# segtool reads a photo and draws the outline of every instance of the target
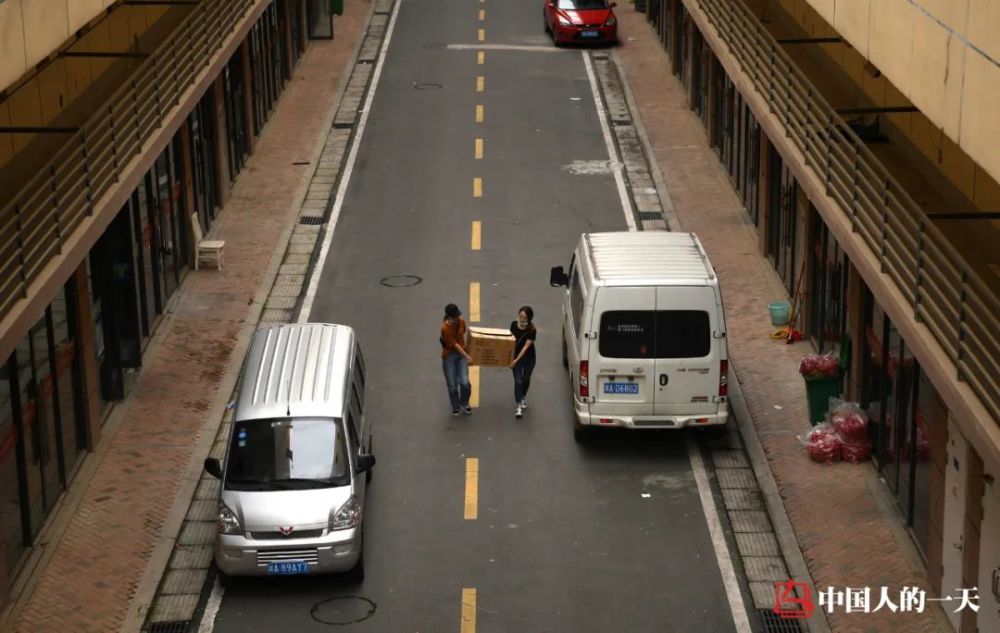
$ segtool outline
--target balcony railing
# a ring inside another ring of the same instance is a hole
[[[61,252],[64,244],[85,218],[93,214],[95,204],[123,175],[123,171],[165,119],[252,5],[255,0],[203,0],[140,67],[81,128],[0,212],[0,320],[6,316],[18,300],[26,298],[29,286],[46,266]]]
[[[867,147],[834,110],[747,7],[738,0],[696,0],[755,87],[806,159],[806,164],[825,182],[827,195],[835,200],[849,217],[853,227],[878,258],[883,270],[910,302],[916,320],[925,324],[958,369],[958,379],[967,382],[996,421],[1000,422],[1000,301]]]

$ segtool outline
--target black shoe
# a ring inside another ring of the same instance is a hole
[[[458,416],[460,415],[460,410],[458,409],[453,409],[452,411],[452,415],[457,417]]]
[[[471,406],[466,406],[464,409],[464,413],[467,415],[471,415],[473,412],[473,410]]]

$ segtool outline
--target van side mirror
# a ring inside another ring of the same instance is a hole
[[[218,479],[222,479],[222,470],[220,461],[215,458],[206,458],[204,462],[204,470],[212,476]]]
[[[553,287],[568,287],[569,279],[562,266],[556,266],[551,269],[550,276],[550,285]]]
[[[357,473],[367,472],[372,469],[376,462],[375,456],[371,454],[359,454],[357,459],[356,470]]]

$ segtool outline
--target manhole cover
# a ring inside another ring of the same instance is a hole
[[[356,596],[348,596],[344,597],[336,597],[321,601],[313,606],[310,613],[311,617],[317,622],[330,625],[344,625],[358,623],[368,619],[375,613],[376,607],[375,603],[367,598]]]
[[[437,83],[415,83],[414,88],[418,90],[431,90],[438,89],[442,88],[442,85]]]
[[[380,280],[381,285],[394,288],[409,287],[414,286],[422,282],[422,278],[414,275],[395,275],[385,277]]]

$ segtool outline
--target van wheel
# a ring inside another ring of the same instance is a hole
[[[354,583],[360,583],[364,581],[365,575],[364,548],[364,538],[362,533],[361,548],[361,553],[357,562],[355,565],[347,574],[349,580]]]
[[[568,352],[567,347],[565,340],[565,335],[562,342],[562,363],[564,368],[567,369],[569,368],[568,356]]]
[[[371,483],[373,475],[372,473],[372,469],[368,469],[370,470],[366,471],[365,478],[366,484],[367,484]]]
[[[578,443],[585,443],[590,435],[590,430],[585,425],[580,424],[578,420],[574,420],[573,427],[574,440]]]
[[[225,589],[232,588],[234,584],[234,578],[231,576],[217,569],[217,579],[219,584],[221,588]]]

